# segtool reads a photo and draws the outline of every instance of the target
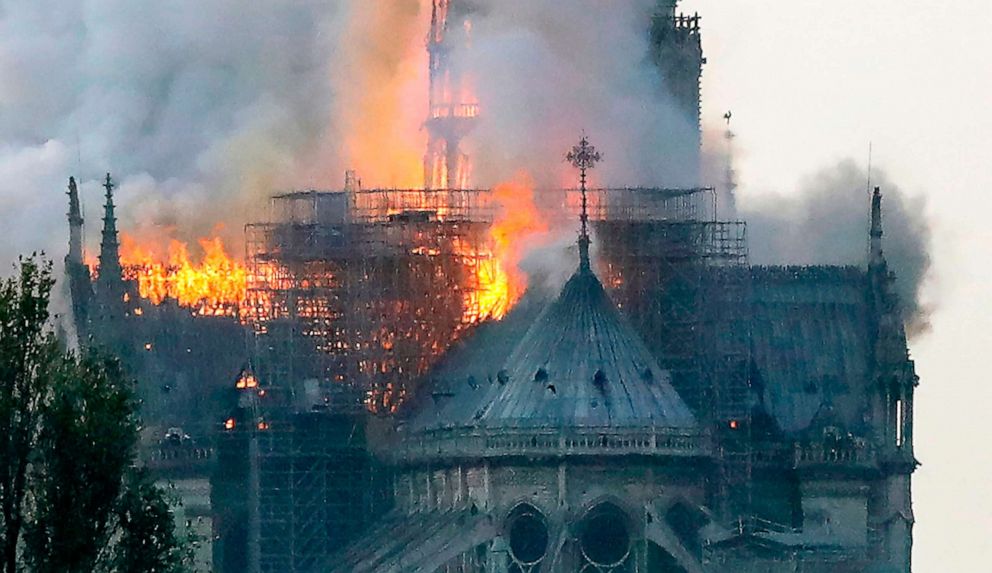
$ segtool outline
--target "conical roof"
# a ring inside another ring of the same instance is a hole
[[[489,375],[472,383],[456,383],[451,392],[440,392],[435,407],[419,415],[415,425],[422,428],[464,426],[523,428],[554,427],[656,427],[687,428],[696,426],[694,417],[669,382],[669,373],[660,368],[637,334],[612,303],[599,280],[587,266],[580,266],[558,295],[533,322],[501,364],[497,362],[488,365]]]
[[[490,426],[497,422],[516,426],[553,425],[690,427],[696,424],[691,412],[669,383],[668,373],[660,368],[639,337],[609,299],[601,283],[590,270],[581,267],[565,285],[560,295],[539,317],[509,356],[497,378],[498,393],[480,416],[480,421]]]

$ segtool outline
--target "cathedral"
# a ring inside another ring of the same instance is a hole
[[[909,571],[913,521],[909,479],[916,466],[912,445],[913,388],[917,384],[882,247],[881,194],[876,188],[872,201],[869,267],[749,268],[753,297],[744,302],[751,317],[748,413],[729,419],[690,408],[628,320],[614,305],[590,262],[584,213],[576,269],[557,297],[525,325],[508,318],[456,350],[432,376],[433,386],[392,435],[373,448],[390,470],[392,510],[330,561],[330,571],[447,573],[817,571],[828,572]]]
[[[883,247],[882,189],[870,198],[867,259],[857,266],[756,266],[749,262],[745,221],[718,219],[717,204],[734,189],[662,187],[587,188],[587,173],[601,158],[585,136],[566,157],[578,171],[578,188],[545,190],[546,208],[579,230],[577,243],[565,253],[571,274],[553,293],[531,288],[500,317],[479,312],[480,268],[492,259],[493,189],[471,189],[470,136],[483,114],[452,55],[468,44],[475,1],[435,0],[427,46],[430,58],[430,99],[423,189],[365,189],[352,171],[343,190],[291,192],[271,197],[273,220],[246,224],[246,277],[236,313],[208,317],[172,300],[143,299],[136,282],[141,270],[122,265],[111,177],[107,175],[98,270],[87,267],[82,246],[82,217],[75,179],[69,182],[70,253],[65,261],[79,346],[104,346],[119,354],[138,381],[145,421],[179,441],[146,446],[149,465],[161,479],[185,478],[197,492],[185,502],[204,534],[205,570],[227,573],[498,573],[909,572],[912,552],[913,399],[918,381],[907,345],[903,314]],[[698,16],[678,15],[675,0],[662,0],[645,28],[651,62],[692,130],[680,146],[698,153],[702,54]]]

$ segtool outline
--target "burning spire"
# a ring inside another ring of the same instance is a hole
[[[589,254],[589,246],[591,242],[588,232],[587,183],[587,170],[595,168],[595,164],[602,160],[602,156],[589,142],[587,137],[583,134],[578,145],[574,146],[566,155],[565,159],[580,171],[581,209],[580,219],[581,223],[580,237],[578,241],[580,256],[580,269],[584,272],[590,272],[591,268]]]
[[[429,56],[429,114],[426,124],[428,135],[428,147],[424,162],[425,189],[462,189],[468,186],[470,171],[469,157],[462,151],[461,141],[474,128],[479,112],[479,105],[471,86],[470,78],[453,57],[453,53],[467,49],[470,44],[471,26],[471,8],[467,3],[448,0],[433,0],[431,27],[427,45]]]

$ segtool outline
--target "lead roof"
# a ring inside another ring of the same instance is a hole
[[[447,385],[435,386],[434,401],[414,419],[414,427],[422,429],[467,426],[526,428],[601,427],[653,427],[690,428],[696,425],[693,415],[669,382],[669,373],[661,369],[639,337],[609,299],[601,283],[591,271],[580,268],[568,281],[557,298],[546,307],[507,354],[506,335],[489,337],[488,344],[499,348],[502,339],[501,360],[485,352],[467,352],[465,358],[487,361],[468,370],[477,372],[460,381],[448,379]]]

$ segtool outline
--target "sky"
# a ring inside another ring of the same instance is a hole
[[[916,0],[834,0],[828,3],[805,0],[684,0],[682,10],[703,15],[703,44],[707,61],[703,85],[704,124],[718,124],[723,113],[732,109],[740,201],[775,193],[789,195],[808,174],[847,158],[867,165],[870,145],[872,162],[907,194],[925,198],[925,215],[931,225],[933,266],[924,287],[924,301],[933,306],[929,330],[909,341],[920,382],[915,401],[915,449],[922,465],[914,476],[914,572],[988,571],[987,543],[992,529],[992,449],[986,443],[992,403],[992,386],[987,382],[992,336],[992,230],[990,226],[992,139],[992,66],[991,3],[983,0],[960,0],[946,5]]]

